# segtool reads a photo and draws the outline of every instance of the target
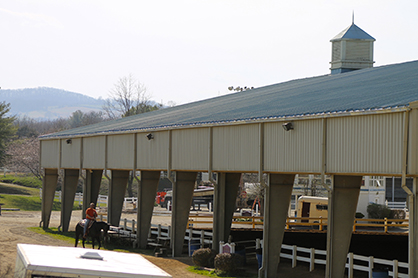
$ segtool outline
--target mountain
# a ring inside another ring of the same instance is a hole
[[[11,109],[11,114],[19,117],[26,116],[36,119],[55,119],[60,117],[65,118],[69,117],[74,111],[80,110],[84,112],[95,111],[100,111],[104,102],[102,99],[97,99],[81,94],[53,88],[43,87],[39,87],[37,88],[30,88],[10,90],[0,90],[0,101],[3,102],[10,103]]]

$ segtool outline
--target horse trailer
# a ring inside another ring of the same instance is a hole
[[[72,277],[89,278],[106,277],[120,277],[129,278],[146,277],[152,278],[173,277],[138,254],[125,253],[103,250],[98,250],[70,247],[49,246],[26,244],[17,244],[17,254],[14,277],[19,278],[61,277],[69,278]]]

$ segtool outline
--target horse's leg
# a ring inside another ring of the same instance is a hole
[[[99,247],[97,248],[100,249],[101,247],[101,243],[100,236],[98,236],[97,239]]]
[[[84,236],[83,234],[82,241],[83,248],[85,248],[85,242],[86,238],[85,240]]]
[[[79,238],[79,235],[76,230],[75,244],[75,247],[77,247]]]
[[[94,249],[95,238],[96,237],[92,236],[92,249]]]

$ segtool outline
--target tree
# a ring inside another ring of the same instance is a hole
[[[37,138],[33,137],[34,138],[29,138],[16,140],[11,143],[8,148],[8,152],[7,167],[11,170],[15,172],[24,173],[31,173],[39,179],[42,180],[42,175],[40,171],[40,163],[39,158],[40,144]]]
[[[10,110],[10,104],[4,102],[0,102],[0,164],[2,167],[7,155],[6,153],[8,144],[10,143],[10,141],[15,134],[16,132],[16,128],[13,124],[15,117],[11,116],[7,116],[7,114]]]
[[[104,116],[102,111],[96,112],[97,111],[92,111],[85,113],[84,113],[80,110],[76,110],[78,111],[73,112],[69,119],[68,118],[70,128],[74,128],[87,125],[98,123],[103,121],[104,120]]]
[[[127,77],[121,77],[118,81],[110,91],[110,96],[105,102],[103,108],[108,117],[112,119],[134,115],[152,111],[157,110],[161,108],[161,104],[152,104],[149,95],[147,95],[145,86],[138,81],[131,75]]]

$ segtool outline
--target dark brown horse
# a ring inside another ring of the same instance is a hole
[[[101,221],[94,221],[90,228],[88,229],[87,236],[92,238],[92,247],[94,250],[94,246],[95,240],[97,240],[99,247],[98,249],[102,248],[101,247],[101,239],[102,229],[104,232],[104,239],[106,239],[108,230],[110,225],[108,223]],[[75,230],[76,234],[75,241],[75,247],[77,247],[78,242],[79,238],[82,238],[82,243],[84,249],[85,247],[85,240],[86,240],[83,236],[84,231],[84,227],[82,225],[83,220],[81,220],[76,226]]]

